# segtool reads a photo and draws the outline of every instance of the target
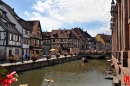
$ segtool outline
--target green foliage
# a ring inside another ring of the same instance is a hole
[[[8,72],[4,67],[0,66],[0,78],[7,78],[7,76],[5,75],[10,74]]]

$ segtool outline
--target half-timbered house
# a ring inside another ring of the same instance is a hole
[[[30,54],[38,55],[42,53],[43,44],[42,41],[42,36],[43,38],[42,34],[41,25],[39,20],[36,20],[32,21],[27,21],[26,24],[27,26],[30,30],[30,52],[29,50]]]
[[[22,35],[18,30],[15,23],[11,21],[10,17],[11,18],[13,17],[9,16],[10,14],[11,13],[7,10],[6,6],[8,5],[6,4],[2,1],[0,0],[0,60],[4,60],[8,59],[8,57],[12,55],[16,55],[21,56],[21,37]]]

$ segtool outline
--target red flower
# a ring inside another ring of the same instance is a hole
[[[7,75],[7,78],[3,79],[0,79],[0,84],[2,84],[2,86],[11,86],[11,84],[13,84],[16,80],[17,79],[13,76],[16,74],[16,71],[13,72]]]

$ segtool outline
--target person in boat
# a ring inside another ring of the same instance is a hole
[[[85,62],[87,62],[87,59],[84,57],[82,57],[82,61]]]

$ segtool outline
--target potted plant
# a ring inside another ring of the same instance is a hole
[[[67,54],[64,54],[64,55],[66,59]]]
[[[32,53],[31,58],[33,61],[33,62],[37,60],[38,59],[38,55],[33,55]]]
[[[70,56],[73,56],[73,53],[70,53]]]
[[[18,55],[13,55],[9,56],[9,63],[14,63],[18,61]]]
[[[47,60],[51,58],[51,55],[46,55],[46,58]]]
[[[57,60],[60,56],[60,53],[56,53]]]

